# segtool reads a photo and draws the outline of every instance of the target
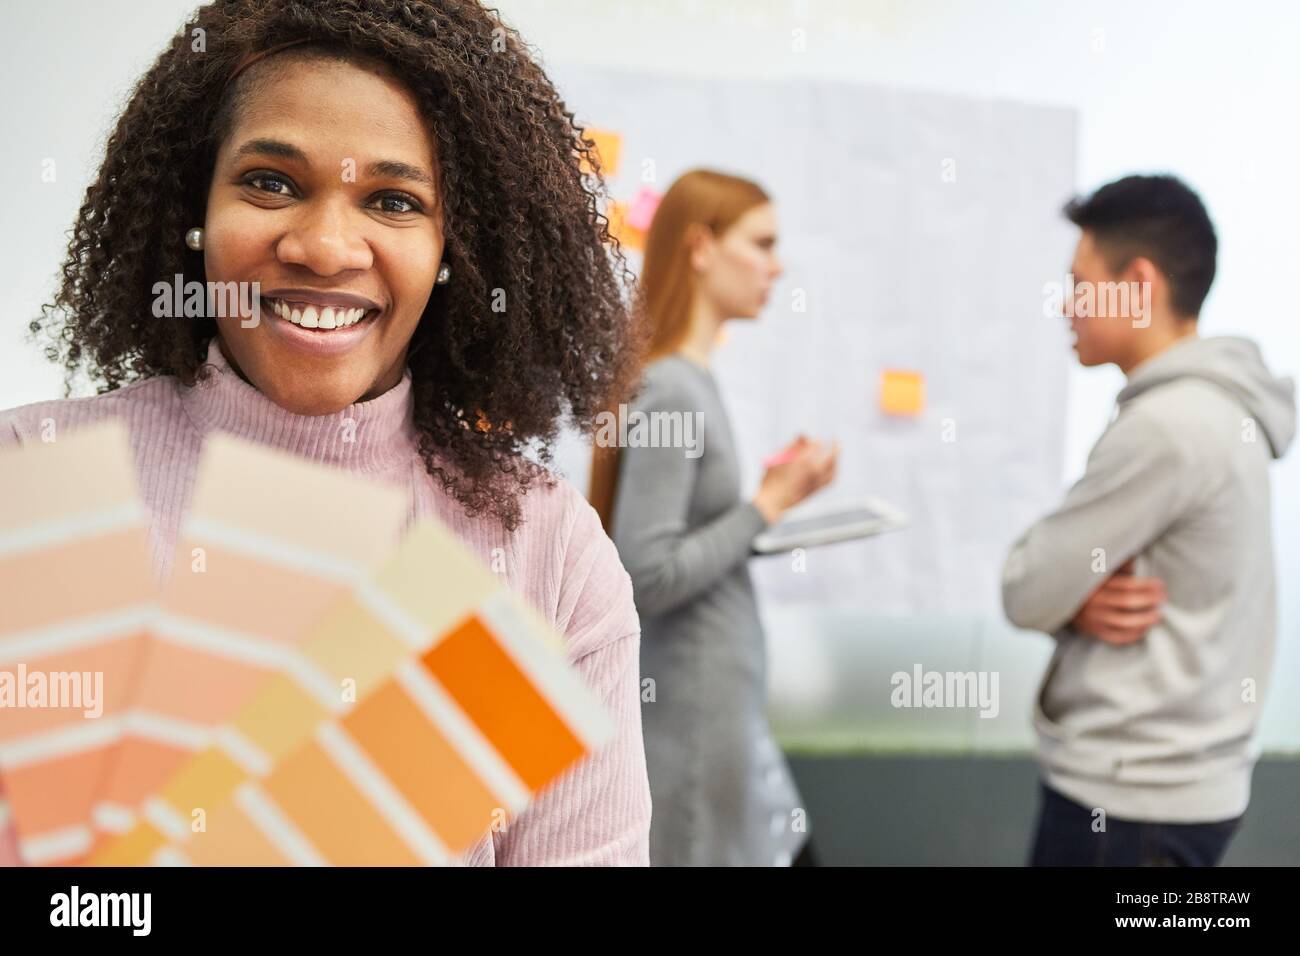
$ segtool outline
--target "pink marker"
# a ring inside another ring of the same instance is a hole
[[[774,467],[788,462],[794,459],[797,455],[797,448],[790,448],[774,454],[770,456],[763,461],[763,466],[765,469]]]

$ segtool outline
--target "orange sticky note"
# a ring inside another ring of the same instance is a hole
[[[645,248],[646,231],[631,225],[628,219],[628,207],[622,202],[613,202],[610,206],[608,213],[610,235],[617,239],[624,248],[643,252]]]
[[[622,144],[622,136],[616,132],[597,128],[586,128],[583,134],[584,138],[594,143],[601,167],[601,174],[607,178],[616,176],[620,167]],[[583,174],[592,172],[589,165],[584,159],[581,165]]]
[[[884,414],[898,416],[917,416],[924,410],[924,378],[921,372],[905,370],[887,369],[881,373],[880,398],[880,408]]]

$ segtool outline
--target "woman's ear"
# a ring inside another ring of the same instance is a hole
[[[700,223],[692,223],[687,228],[684,234],[684,240],[689,250],[688,261],[693,271],[700,273],[707,271],[713,262],[715,239],[711,230],[706,226]]]

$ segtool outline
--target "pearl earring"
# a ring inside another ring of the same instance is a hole
[[[436,283],[440,285],[445,285],[450,281],[451,275],[451,270],[449,264],[443,263],[440,267],[437,274]]]
[[[204,247],[204,230],[198,226],[187,231],[185,238],[185,242],[188,248],[194,251],[201,251]]]

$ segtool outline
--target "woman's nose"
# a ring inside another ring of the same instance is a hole
[[[278,257],[282,262],[305,266],[318,275],[326,276],[345,271],[369,269],[373,263],[373,251],[359,229],[355,217],[364,214],[346,207],[340,202],[323,202],[313,208],[305,208],[296,222],[280,240],[277,249]]]

